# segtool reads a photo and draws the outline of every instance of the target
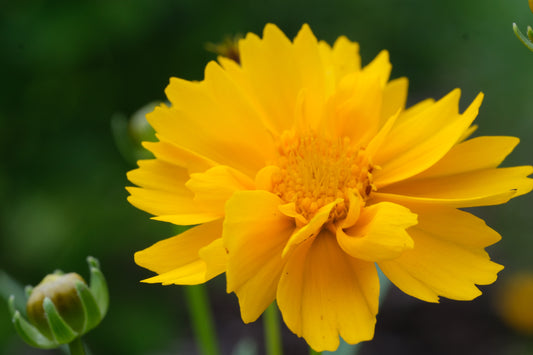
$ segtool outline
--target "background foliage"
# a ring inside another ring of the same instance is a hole
[[[134,265],[132,253],[172,234],[170,225],[148,220],[148,215],[127,204],[125,173],[133,167],[120,156],[110,130],[110,118],[117,113],[129,115],[150,101],[164,99],[164,90],[170,76],[201,80],[205,64],[216,57],[203,49],[207,42],[219,42],[227,35],[251,32],[260,33],[266,22],[274,22],[292,38],[304,22],[308,22],[318,38],[333,42],[341,33],[360,43],[363,62],[368,63],[382,48],[390,51],[394,77],[407,76],[410,81],[410,104],[427,97],[439,98],[457,86],[463,89],[462,105],[463,109],[480,90],[487,94],[477,121],[479,135],[513,135],[523,140],[506,164],[513,165],[533,164],[533,55],[515,38],[510,25],[515,21],[523,28],[533,20],[525,0],[374,1],[370,0],[218,1],[210,0],[54,1],[0,1],[0,74],[2,91],[0,101],[0,267],[23,284],[37,284],[43,276],[57,268],[86,274],[85,256],[92,255],[99,258],[110,287],[111,308],[104,322],[86,338],[95,354],[165,354],[194,352],[181,288],[176,286],[164,287],[138,283],[150,273]],[[502,324],[497,312],[498,294],[504,282],[483,289],[485,295],[471,303],[443,301],[443,305],[426,304],[392,290],[379,314],[375,341],[364,345],[360,354],[392,353],[404,354],[511,354],[531,346],[531,340]],[[521,270],[533,270],[530,251],[533,247],[531,210],[533,198],[530,194],[506,205],[474,210],[505,237],[491,252],[494,259],[506,266],[501,278]],[[242,325],[234,295],[225,295],[223,277],[209,283],[224,353],[230,353],[242,339],[250,338],[261,347],[260,324]],[[30,349],[15,336],[5,305],[0,305],[0,352],[7,354],[54,353]],[[286,333],[287,353],[305,351],[305,346],[292,335]]]

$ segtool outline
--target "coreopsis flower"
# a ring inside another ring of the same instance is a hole
[[[467,140],[483,97],[480,93],[463,113],[458,113],[459,89],[437,101],[427,100],[405,109],[408,81],[404,78],[389,80],[391,66],[386,50],[365,67],[361,67],[357,44],[341,36],[332,46],[318,41],[305,24],[292,42],[274,25],[268,24],[261,38],[251,33],[239,42],[240,63],[222,57],[206,66],[204,81],[196,82],[172,78],[165,92],[171,105],[161,105],[147,116],[160,141],[144,145],[155,155],[155,159],[139,161],[139,168],[128,173],[128,179],[139,187],[129,187],[131,204],[154,215],[154,219],[180,225],[198,225],[135,254],[136,263],[158,274],[145,282],[167,284],[199,284],[225,272],[228,292],[237,293],[243,322],[254,322],[275,299],[287,326],[317,351],[337,349],[340,336],[350,344],[372,339],[378,310],[379,283],[377,267],[403,292],[425,301],[438,302],[440,296],[460,300],[470,300],[481,294],[476,285],[492,284],[503,267],[491,261],[484,248],[498,241],[500,236],[477,217],[458,208],[500,204],[532,190],[531,166],[496,168],[519,142],[513,137],[480,137]]]

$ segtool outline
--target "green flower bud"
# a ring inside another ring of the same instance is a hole
[[[124,114],[118,113],[114,115],[111,120],[111,127],[116,146],[124,158],[133,164],[142,159],[147,159],[154,156],[142,146],[143,141],[157,141],[155,131],[148,122],[145,115],[152,112],[161,102],[150,102],[138,110],[128,119]]]
[[[100,270],[98,261],[92,257],[87,257],[91,274],[90,287],[81,276],[75,273],[64,274],[60,272],[48,275],[35,288],[27,287],[28,298],[27,306],[28,321],[22,317],[21,313],[15,309],[15,300],[13,294],[9,300],[9,306],[15,328],[18,333],[29,345],[40,348],[48,349],[57,347],[62,344],[70,343],[98,325],[107,312],[109,302],[107,286],[103,275]]]
[[[129,124],[129,131],[133,140],[140,147],[143,141],[156,141],[155,131],[146,119],[146,115],[152,112],[161,102],[150,102],[139,109],[131,116]]]
[[[79,332],[83,329],[84,313],[82,303],[76,288],[76,283],[80,282],[87,286],[82,277],[76,273],[69,273],[67,274],[51,274],[46,276],[32,291],[27,303],[27,312],[28,320],[47,337],[52,337],[51,330],[45,312],[43,303],[45,298],[49,298],[56,308],[59,314],[63,319],[74,331]]]

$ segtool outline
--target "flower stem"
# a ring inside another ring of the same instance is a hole
[[[190,313],[197,344],[200,350],[200,353],[204,355],[219,355],[218,344],[215,329],[205,285],[201,284],[184,287],[186,299]]]
[[[283,353],[281,343],[281,332],[280,327],[279,312],[274,301],[265,311],[263,315],[264,334],[265,338],[266,348],[266,355],[280,355]]]
[[[309,354],[312,355],[318,355],[322,354],[321,352],[317,352],[310,347],[309,350],[310,348]]]
[[[68,347],[71,355],[85,355],[85,352],[84,347],[82,342],[81,337],[78,337],[68,344]]]

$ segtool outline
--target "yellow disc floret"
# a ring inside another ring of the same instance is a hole
[[[340,198],[345,202],[338,204],[331,213],[330,220],[335,221],[345,217],[349,206],[348,195],[349,191],[361,197],[364,202],[374,188],[372,184],[372,173],[373,167],[364,148],[353,144],[348,137],[330,139],[311,132],[304,135],[297,135],[292,131],[287,131],[282,134],[278,146],[279,157],[274,164],[279,168],[272,176],[272,189],[283,201],[295,204],[296,211],[308,220],[323,206]]]

